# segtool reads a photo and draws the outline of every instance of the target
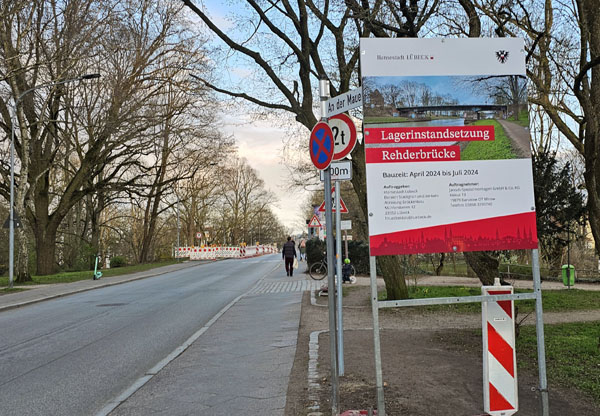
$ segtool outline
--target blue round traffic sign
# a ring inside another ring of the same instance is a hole
[[[317,169],[324,170],[329,166],[333,158],[334,150],[334,142],[332,130],[326,122],[318,122],[313,128],[311,132],[309,146],[311,160]]]

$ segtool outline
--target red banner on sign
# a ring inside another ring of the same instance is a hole
[[[530,212],[519,214],[436,226],[370,236],[370,253],[373,256],[397,254],[407,254],[453,252],[502,250],[519,249],[533,249],[538,247],[535,212]]]
[[[494,134],[494,126],[490,125],[470,125],[466,126],[438,126],[416,127],[388,127],[366,128],[364,137],[366,144],[416,143],[421,142],[442,142],[465,141],[493,141],[495,137]]]
[[[456,145],[450,146],[414,147],[388,148],[369,148],[365,149],[366,155],[366,163],[387,163],[410,162],[452,161],[456,161],[460,160],[460,146]]]

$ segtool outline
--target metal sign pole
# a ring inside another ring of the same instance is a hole
[[[539,383],[539,387],[541,402],[541,416],[549,416],[549,402],[547,380],[546,370],[545,349],[543,318],[542,301],[541,280],[540,276],[539,257],[538,249],[532,249],[532,256],[533,279],[534,289],[534,293],[536,297],[535,309],[536,313],[536,327],[537,343],[538,361]]]
[[[345,258],[349,258],[348,249],[348,237],[347,230],[344,230],[345,249]]]
[[[378,311],[378,297],[376,277],[376,256],[370,256],[370,276],[371,296],[371,300],[373,323],[373,328],[374,350],[376,383],[377,405],[378,416],[385,416],[385,407],[383,383],[382,370],[380,340]]]
[[[341,228],[340,183],[339,181],[335,181],[335,197],[336,219],[336,253],[337,287],[337,325],[338,347],[338,375],[340,376],[344,375],[344,352],[343,329],[342,300],[342,284],[343,280],[342,275],[342,261]]]
[[[334,249],[332,223],[333,225],[332,214],[331,185],[331,173],[329,167],[324,170],[324,185],[326,224],[326,240],[328,272],[328,299],[329,321],[330,352],[331,368],[332,393],[331,410],[333,415],[337,416],[339,413],[339,391],[337,367],[336,340],[335,293],[334,268]],[[322,121],[326,122],[327,106],[326,102],[329,97],[329,81],[322,78],[319,82],[319,88],[321,104],[321,109]]]

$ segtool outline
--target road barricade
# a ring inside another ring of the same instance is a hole
[[[234,246],[200,247],[179,247],[174,249],[174,258],[188,258],[192,261],[207,260],[215,260],[218,258],[246,258],[275,253],[278,253],[276,245],[259,245],[250,247]]]

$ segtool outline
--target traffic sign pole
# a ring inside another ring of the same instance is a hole
[[[329,327],[330,349],[332,392],[331,410],[333,415],[339,414],[339,388],[337,364],[336,327],[336,321],[335,298],[336,294],[334,276],[334,251],[332,225],[332,201],[330,196],[331,188],[331,174],[329,166],[324,171],[324,184],[326,227],[326,240],[328,272],[328,303]],[[321,121],[327,122],[327,101],[329,97],[329,81],[326,79],[320,79],[319,84],[319,89],[321,104],[321,113],[322,117]]]
[[[335,236],[336,240],[336,259],[337,281],[337,320],[338,342],[338,376],[344,376],[344,358],[343,327],[342,304],[342,268],[341,223],[340,194],[340,182],[335,181],[335,197],[336,219],[336,231]]]

